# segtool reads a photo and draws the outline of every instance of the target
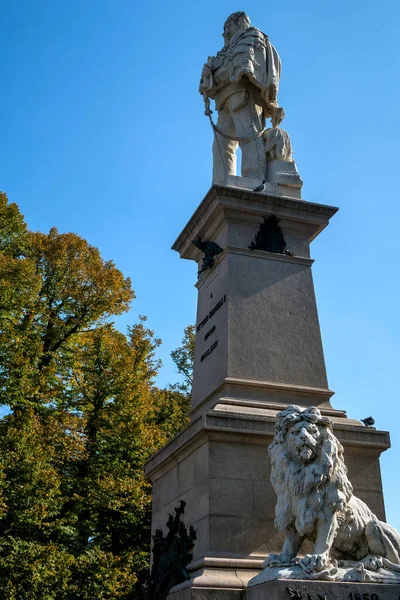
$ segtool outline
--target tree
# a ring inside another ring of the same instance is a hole
[[[154,358],[154,352],[159,343],[153,336],[153,332],[145,328],[142,322],[129,329],[128,337],[110,327],[104,327],[85,335],[73,352],[77,361],[64,384],[67,392],[64,402],[79,415],[83,425],[86,452],[82,459],[75,463],[74,486],[69,492],[69,510],[78,515],[79,549],[96,545],[117,555],[132,548],[140,549],[147,554],[150,541],[149,533],[144,525],[149,525],[151,494],[150,484],[144,479],[143,466],[148,457],[167,441],[167,436],[156,423],[155,387],[152,383],[160,363]]]
[[[195,327],[191,325],[185,327],[181,345],[175,350],[171,352],[171,356],[177,367],[179,374],[183,377],[182,381],[171,385],[166,389],[158,391],[157,404],[157,412],[160,426],[167,433],[168,437],[173,437],[189,425],[188,413],[190,409],[191,401],[191,394],[193,379],[194,351],[195,345]]]
[[[111,315],[117,315],[127,310],[134,295],[129,278],[125,278],[112,262],[103,260],[98,250],[75,234],[59,234],[55,228],[47,234],[28,232],[14,204],[9,206],[3,193],[0,198],[0,223],[7,223],[0,234],[0,296],[0,333],[2,337],[0,352],[0,403],[17,407],[21,404],[45,404],[51,401],[58,388],[58,371],[60,354],[66,346],[71,337],[104,324]]]
[[[195,349],[195,325],[190,325],[185,327],[181,345],[175,350],[171,352],[171,356],[177,367],[178,371],[183,377],[183,382],[179,385],[183,393],[190,395],[193,382],[194,351]]]
[[[146,325],[144,316],[124,334],[114,327],[110,318],[127,310],[134,295],[130,281],[109,261],[104,260],[97,249],[75,234],[59,234],[55,228],[47,234],[29,232],[17,207],[0,194],[0,403],[9,407],[11,413],[0,419],[0,597],[9,600],[53,599],[64,600],[129,599],[139,571],[146,567],[149,555],[151,486],[142,473],[144,462],[186,423],[187,397],[176,389],[159,390],[154,383],[160,364],[155,354],[160,342]]]

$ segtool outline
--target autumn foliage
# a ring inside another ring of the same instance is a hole
[[[109,261],[104,260],[97,249],[75,234],[61,234],[54,228],[47,234],[29,231],[17,206],[8,202],[5,194],[0,194],[0,402],[9,412],[0,419],[0,598],[7,600],[99,600],[134,599],[137,576],[147,566],[150,543],[150,516],[151,488],[143,473],[144,461],[187,424],[188,390],[177,387],[161,390],[156,387],[155,380],[160,364],[156,356],[158,340],[142,318],[124,334],[115,328],[111,318],[128,310],[134,295],[130,281]]]

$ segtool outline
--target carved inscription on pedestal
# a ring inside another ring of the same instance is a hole
[[[199,323],[196,328],[197,335],[208,323],[226,302],[227,298],[225,293],[212,308],[209,312]],[[217,348],[218,344],[218,340],[215,340],[209,348],[202,354],[200,358],[200,362],[202,362]],[[204,335],[204,341],[206,341],[210,336],[216,332],[216,323],[209,329],[208,329]]]
[[[201,322],[197,325],[196,329],[196,333],[200,333],[199,332],[208,322],[223,305],[226,301],[226,294],[224,294],[224,295],[209,312]]]
[[[352,592],[348,595],[349,600],[380,600],[380,596],[378,594],[374,593],[371,594],[367,592],[358,592],[352,593]]]
[[[318,593],[317,594],[313,594],[301,592],[295,588],[287,587],[286,589],[290,597],[294,600],[331,600],[331,597],[326,595],[327,594],[322,595]],[[375,593],[363,592],[351,592],[347,595],[348,600],[381,600],[381,596]],[[337,597],[335,593],[335,598]]]
[[[201,357],[201,362],[211,354],[216,348],[218,344],[218,340],[214,342],[210,347]]]
[[[215,324],[209,331],[208,330],[204,337],[204,340],[207,340],[209,336],[213,334],[216,328]]]

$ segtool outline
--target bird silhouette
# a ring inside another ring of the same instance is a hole
[[[361,420],[364,424],[367,427],[371,427],[375,424],[375,420],[370,416],[364,419],[361,419]]]
[[[223,250],[218,244],[212,241],[202,241],[200,236],[200,238],[196,240],[192,240],[192,243],[200,250],[204,253],[203,261],[201,268],[198,273],[198,276],[203,272],[213,267],[216,256],[222,252]]]
[[[266,180],[263,180],[261,184],[262,185],[257,186],[253,191],[259,193],[264,192],[264,191],[266,187]]]

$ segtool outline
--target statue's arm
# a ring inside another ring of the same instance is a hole
[[[199,90],[200,94],[208,96],[209,92],[213,89],[214,85],[213,71],[214,57],[209,57],[207,63],[204,64],[201,74],[200,84],[199,85]]]
[[[279,554],[272,554],[267,557],[263,563],[263,567],[283,566],[291,563],[291,562],[297,555],[300,549],[303,539],[295,529],[296,528],[291,528],[285,532],[285,538],[281,553]]]
[[[313,554],[306,555],[299,563],[302,568],[308,573],[320,572],[331,567],[330,551],[334,542],[337,526],[337,520],[336,515],[331,507],[325,507],[323,510],[323,516],[318,520],[317,529],[317,536],[315,541]]]
[[[336,515],[331,508],[323,509],[323,519],[318,519],[317,536],[314,547],[314,554],[321,554],[329,552],[333,544],[337,527],[337,522]]]

